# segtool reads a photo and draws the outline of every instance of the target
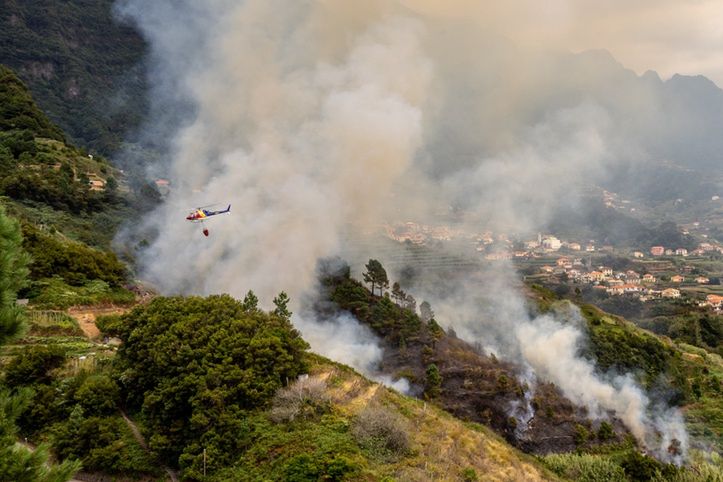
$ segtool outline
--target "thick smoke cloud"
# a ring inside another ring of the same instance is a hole
[[[166,292],[201,293],[228,292],[239,297],[252,288],[267,304],[280,289],[299,299],[313,290],[317,260],[346,251],[343,243],[359,229],[403,215],[423,221],[451,205],[464,207],[471,223],[483,229],[530,231],[546,223],[560,199],[574,199],[579,185],[601,178],[614,164],[646,158],[650,139],[658,140],[661,87],[624,69],[605,53],[577,54],[548,50],[562,43],[515,43],[515,35],[526,31],[524,24],[508,30],[480,28],[508,18],[509,10],[477,12],[468,1],[445,2],[376,0],[371,2],[254,0],[160,1],[124,0],[117,5],[121,15],[135,22],[150,41],[156,117],[162,122],[180,119],[169,143],[167,172],[173,187],[163,207],[149,218],[160,235],[140,259],[146,277]],[[603,417],[609,411],[622,418],[640,441],[650,447],[658,429],[666,439],[684,437],[677,414],[650,420],[650,402],[628,378],[604,379],[596,375],[591,363],[578,357],[581,329],[551,318],[530,319],[510,269],[486,274],[496,282],[494,303],[472,304],[467,289],[439,302],[438,314],[461,334],[557,383],[569,398]],[[344,316],[322,324],[302,314],[294,319],[314,349],[372,374],[381,354],[376,339],[354,320]],[[203,239],[199,227],[183,221],[186,210],[212,202],[231,203],[233,214],[207,222],[212,236]],[[574,371],[578,380],[564,377]],[[458,15],[469,7],[469,16]]]

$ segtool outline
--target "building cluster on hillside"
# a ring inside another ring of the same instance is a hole
[[[515,258],[537,258],[559,252],[573,254],[577,252],[584,253],[603,252],[611,253],[615,250],[613,245],[599,245],[593,240],[579,242],[574,240],[564,240],[553,234],[538,234],[536,238],[522,241],[516,241],[506,234],[489,231],[471,233],[459,228],[451,228],[445,225],[435,226],[408,221],[404,223],[386,224],[382,226],[386,236],[401,243],[408,242],[419,245],[424,245],[430,241],[451,241],[455,239],[462,239],[470,242],[486,260],[509,260]],[[684,247],[671,248],[660,246],[652,246],[647,250],[651,257],[671,256],[699,256],[717,252],[723,254],[723,246],[712,242],[703,242],[695,249],[690,251]],[[641,259],[647,256],[643,250],[636,250],[630,253],[633,258]]]
[[[700,306],[712,308],[717,314],[723,313],[723,296],[714,294],[707,294],[705,301],[700,302]]]
[[[681,294],[679,289],[671,287],[663,288],[657,286],[658,280],[652,273],[641,274],[633,270],[621,271],[614,271],[612,267],[602,266],[592,267],[588,262],[587,266],[580,258],[559,257],[555,266],[546,265],[541,267],[541,272],[550,274],[565,275],[568,280],[591,285],[596,289],[604,290],[610,295],[631,295],[644,301],[657,298],[679,298]]]

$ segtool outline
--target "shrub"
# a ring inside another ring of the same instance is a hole
[[[51,379],[49,372],[53,369],[62,365],[65,359],[65,354],[59,347],[34,346],[22,351],[18,356],[13,359],[7,367],[5,380],[8,386],[13,387],[24,385],[30,385],[36,383],[48,383]]]
[[[300,454],[291,459],[286,467],[284,480],[290,482],[314,482],[322,480],[327,481],[333,481],[350,480],[349,476],[358,472],[358,467],[352,462],[341,456],[335,456],[329,455],[319,458],[314,458],[307,454]]]
[[[460,474],[463,481],[466,482],[475,482],[479,480],[476,471],[472,468],[467,468],[463,470],[462,470],[461,474]]]
[[[331,405],[325,381],[318,377],[308,377],[299,379],[286,387],[279,389],[273,399],[270,417],[273,421],[279,423],[311,418],[329,411]]]
[[[599,481],[614,482],[623,482],[627,481],[624,470],[612,461],[606,458],[594,455],[556,454],[546,456],[541,460],[555,473],[570,480],[574,480],[578,482],[595,482]]]
[[[584,445],[588,440],[590,434],[587,428],[580,424],[575,424],[575,431],[574,438],[576,445]]]
[[[113,413],[116,409],[120,394],[118,386],[111,378],[106,375],[94,375],[87,378],[78,389],[75,394],[75,400],[84,410],[89,415],[107,415]]]
[[[607,421],[603,421],[600,425],[597,434],[598,439],[603,442],[612,439],[615,435],[614,431],[611,424]]]
[[[430,364],[427,368],[426,373],[426,377],[425,396],[429,399],[435,399],[440,395],[442,379],[438,367],[434,364]]]
[[[352,434],[360,446],[381,456],[396,455],[402,455],[408,452],[410,446],[409,437],[404,422],[400,416],[381,406],[367,406],[356,418],[352,426]]]

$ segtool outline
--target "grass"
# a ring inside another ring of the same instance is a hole
[[[50,336],[55,335],[78,336],[82,336],[83,333],[79,326],[77,321],[66,313],[61,311],[45,310],[28,310],[27,318],[29,325],[29,334],[35,336]]]
[[[41,309],[64,309],[75,306],[114,304],[119,305],[129,305],[135,302],[135,297],[133,293],[123,288],[112,288],[105,282],[101,280],[92,280],[81,286],[72,286],[66,283],[61,278],[55,277],[34,282],[32,289],[34,293],[32,301],[33,307]]]
[[[333,405],[331,412],[314,420],[284,424],[275,424],[269,421],[266,413],[259,413],[250,418],[252,445],[236,465],[217,473],[210,480],[460,480],[463,474],[478,474],[481,480],[556,480],[556,476],[540,465],[538,461],[517,451],[485,427],[464,423],[431,404],[402,395],[364,378],[350,368],[310,354],[310,374],[325,378]],[[389,453],[358,443],[351,430],[357,415],[371,404],[395,414],[409,435],[409,451],[390,457]],[[349,471],[335,479],[329,474],[335,467]],[[300,472],[309,475],[307,479],[300,477]]]

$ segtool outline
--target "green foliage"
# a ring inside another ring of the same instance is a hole
[[[306,454],[301,454],[296,456],[286,464],[285,475],[285,480],[289,482],[315,482],[320,480],[337,481],[342,481],[354,474],[357,470],[354,464],[345,458],[337,456],[330,458],[318,459]]]
[[[442,379],[438,367],[433,363],[427,367],[426,372],[425,395],[428,399],[436,399],[440,394]]]
[[[350,432],[347,420],[336,415],[328,414],[320,418],[308,419],[302,423],[278,424],[270,421],[264,412],[247,415],[245,422],[245,430],[241,435],[246,440],[245,451],[233,464],[226,467],[217,458],[208,456],[208,465],[212,475],[209,480],[221,482],[231,480],[263,480],[286,481],[295,476],[300,480],[374,480],[374,478],[361,476],[369,470],[367,460]],[[200,478],[202,464],[195,463],[193,467],[183,473],[189,477]]]
[[[665,334],[678,341],[701,347],[719,354],[723,354],[723,316],[717,315],[707,312],[701,313],[693,313],[683,316],[679,316],[670,320]]]
[[[586,427],[580,424],[575,424],[575,432],[574,436],[575,444],[579,446],[586,444],[590,436],[590,433]]]
[[[68,419],[54,425],[51,429],[51,439],[53,448],[60,456],[82,460],[83,465],[86,470],[95,470],[113,474],[119,474],[130,475],[140,473],[158,474],[158,470],[143,449],[138,445],[128,427],[120,416],[109,417],[85,416],[83,409],[78,404],[72,411]]]
[[[389,282],[386,271],[378,260],[370,259],[368,263],[365,265],[366,271],[363,275],[364,282],[371,284],[372,295],[375,291],[375,287],[379,287],[380,291],[380,296],[384,289],[388,288]]]
[[[645,386],[650,386],[659,376],[667,372],[672,352],[655,336],[621,326],[606,323],[601,321],[602,313],[588,305],[583,305],[580,310],[588,321],[590,337],[590,346],[587,354],[596,360],[598,368],[603,371],[613,369],[622,373],[642,371],[643,375],[641,380]]]
[[[124,317],[118,335],[123,341],[117,359],[122,389],[131,408],[142,408],[151,436],[149,445],[171,463],[176,463],[181,455],[182,465],[190,470],[196,467],[204,447],[227,462],[241,449],[244,412],[266,406],[286,378],[295,378],[306,370],[301,356],[308,347],[286,318],[259,312],[247,313],[241,303],[226,295],[205,298],[156,298],[150,304],[138,307]]]
[[[16,444],[16,430],[14,422],[29,400],[29,392],[21,392],[11,397],[4,389],[0,394],[0,480],[23,482],[62,482],[70,479],[76,471],[80,469],[80,463],[67,461],[59,465],[50,465],[49,460],[49,454],[47,445],[42,445],[32,450]]]
[[[96,318],[96,326],[104,335],[111,336],[117,336],[122,332],[123,328],[124,320],[121,315],[113,314],[115,315],[108,315],[100,316]]]
[[[554,454],[543,457],[542,460],[548,468],[556,474],[569,480],[573,480],[579,482],[628,482],[624,470],[620,465],[604,457],[600,456],[583,454],[584,455],[570,454]]]
[[[476,472],[473,468],[465,468],[461,473],[461,479],[465,482],[475,482],[479,480],[478,476]]]
[[[637,451],[633,450],[624,458],[620,464],[629,480],[636,481],[648,481],[659,475],[664,468],[662,463],[651,457],[642,454]]]
[[[275,308],[273,313],[277,316],[285,319],[290,320],[292,314],[288,308],[288,304],[290,300],[287,294],[283,291],[276,296],[273,301]]]
[[[50,371],[62,365],[65,360],[65,353],[59,347],[41,346],[33,346],[25,349],[10,362],[5,371],[5,383],[10,387],[15,387],[28,385],[32,385],[38,383],[47,383],[51,380]]]
[[[23,246],[30,254],[33,260],[30,266],[31,277],[35,280],[57,276],[62,277],[68,284],[79,286],[84,284],[91,280],[101,280],[113,287],[120,286],[126,278],[127,272],[125,267],[113,253],[93,249],[79,243],[62,241],[53,236],[45,233],[26,223],[23,227]]]
[[[29,133],[34,137],[44,137],[64,141],[63,133],[58,127],[52,124],[45,115],[35,104],[28,90],[19,78],[7,67],[0,65],[0,131],[24,131]]]
[[[32,336],[51,336],[56,335],[60,336],[64,335],[71,336],[82,336],[83,333],[76,320],[64,312],[58,311],[29,310],[27,313],[27,318],[30,328],[28,333]]]
[[[18,290],[24,287],[28,271],[26,267],[29,258],[22,248],[22,238],[18,224],[5,215],[4,209],[0,205],[0,345],[4,344],[15,337],[21,334],[24,329],[21,311],[15,306],[15,302]]]
[[[115,412],[120,398],[120,393],[119,388],[115,381],[106,375],[92,375],[85,379],[75,393],[74,397],[79,406],[83,409],[86,414],[93,415],[109,415]]]
[[[344,277],[328,278],[323,282],[328,284],[331,290],[330,297],[340,308],[350,311],[361,321],[392,343],[397,345],[403,341],[419,335],[422,324],[418,316],[410,310],[396,305],[389,297],[376,298],[371,296],[369,291],[359,282],[353,279]]]
[[[119,23],[113,16],[111,0],[88,2],[73,0],[60,3],[45,0],[30,2],[6,2],[0,21],[0,62],[16,70],[31,87],[43,108],[75,139],[90,147],[109,153],[117,151],[128,130],[138,125],[144,110],[144,76],[141,71],[144,42],[133,28]]]
[[[256,312],[258,309],[258,298],[252,290],[249,290],[245,296],[243,302],[242,306],[245,312]]]
[[[608,421],[603,421],[600,425],[597,432],[597,438],[602,442],[604,442],[614,438],[615,434],[612,426]]]
[[[124,305],[131,304],[136,300],[133,293],[123,288],[112,288],[102,280],[96,280],[90,281],[81,286],[70,286],[57,276],[49,279],[43,279],[33,282],[31,287],[28,291],[28,296],[32,298],[34,306],[41,308],[54,309],[64,309],[72,306],[83,305],[114,304]]]

